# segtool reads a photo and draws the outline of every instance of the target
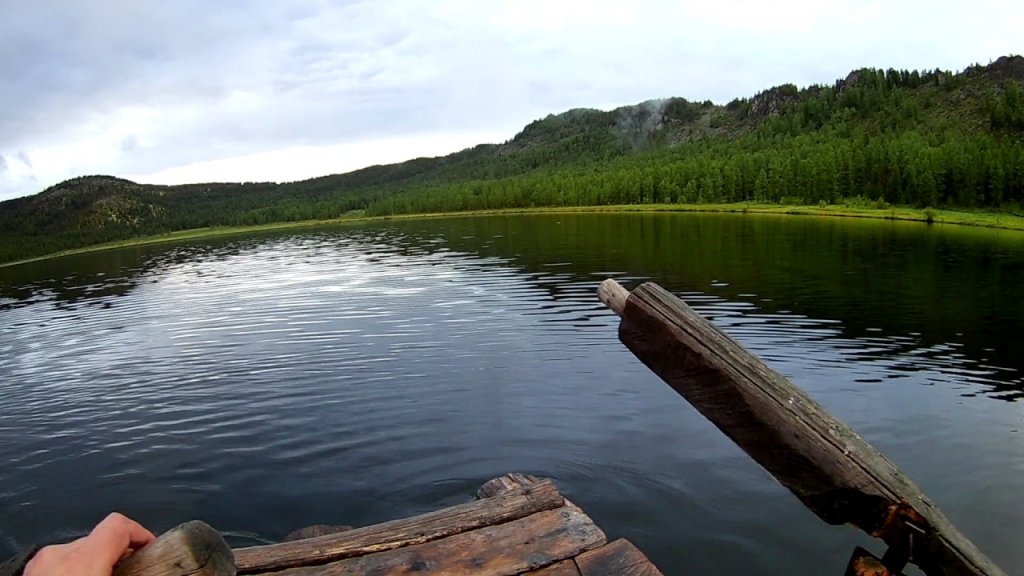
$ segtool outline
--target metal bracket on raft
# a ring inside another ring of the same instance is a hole
[[[881,539],[890,546],[881,559],[881,563],[892,572],[898,575],[909,562],[915,562],[922,559],[917,549],[926,534],[927,521],[907,502],[903,499],[889,506],[885,521],[882,527],[870,534]]]
[[[920,558],[916,548],[923,541],[926,531],[927,522],[904,499],[889,506],[884,525],[870,534],[881,539],[889,545],[888,549],[880,559],[862,547],[856,547],[845,570],[845,576],[902,576],[902,570],[907,564]]]
[[[843,576],[901,576],[900,574],[891,572],[881,561],[869,551],[863,548],[858,546],[854,550]]]

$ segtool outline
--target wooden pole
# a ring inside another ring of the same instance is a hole
[[[210,526],[200,521],[190,521],[168,531],[161,535],[154,541],[125,558],[114,569],[113,576],[236,576],[236,571],[233,552],[220,534]]]
[[[930,576],[1005,576],[999,569],[948,521],[939,509],[887,458],[803,392],[669,292],[654,283],[645,283],[631,293],[609,278],[599,288],[600,298],[620,315],[619,339],[643,362],[828,524],[852,524],[890,545],[886,560],[897,573],[909,559]]]

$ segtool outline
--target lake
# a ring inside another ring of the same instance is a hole
[[[610,276],[631,288],[650,279],[675,292],[845,421],[902,467],[974,542],[1007,571],[1024,564],[1024,506],[1017,496],[1024,477],[1024,322],[1024,233],[833,218],[696,214],[542,214],[376,222],[110,250],[0,268],[0,552],[85,532],[109,510],[122,510],[157,532],[196,517],[226,532],[236,546],[277,540],[293,529],[316,523],[369,524],[467,501],[483,481],[513,470],[551,477],[613,537],[629,537],[668,574],[841,574],[854,545],[881,548],[853,528],[826,526],[646,368],[617,339],[617,318],[596,300],[596,286]]]

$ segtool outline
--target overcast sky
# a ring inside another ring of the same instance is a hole
[[[422,156],[442,155],[477,143],[506,141],[529,121],[574,107],[608,108],[660,97],[676,96],[722,103],[782,83],[828,83],[860,66],[955,69],[1024,51],[1024,3],[1017,0],[849,0],[802,2],[784,0],[568,1],[409,0],[367,1],[291,0],[0,0],[0,199],[29,194],[77,174],[111,174],[145,182],[294,180]]]

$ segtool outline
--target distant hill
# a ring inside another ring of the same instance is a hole
[[[70,179],[35,195],[0,203],[0,261],[9,261],[107,241],[192,228],[334,218],[355,210],[379,214],[551,205],[580,205],[659,202],[715,202],[832,203],[856,196],[870,202],[927,206],[985,207],[1019,211],[1024,190],[1024,57],[1009,56],[959,72],[861,69],[830,85],[780,86],[721,105],[678,98],[654,100],[609,111],[575,109],[532,122],[513,138],[503,144],[484,144],[443,157],[424,158],[290,183],[213,183],[166,186],[141,184],[109,176],[88,176]]]

